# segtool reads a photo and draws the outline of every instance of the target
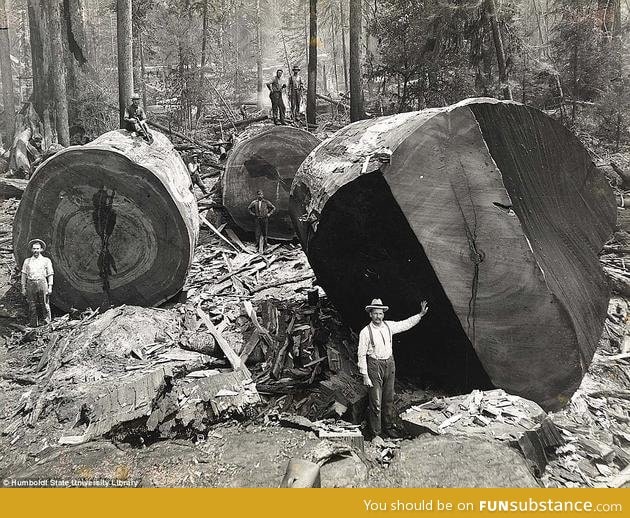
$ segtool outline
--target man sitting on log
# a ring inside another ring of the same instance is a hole
[[[51,320],[51,313],[49,301],[49,297],[52,292],[54,274],[51,260],[41,254],[46,248],[45,242],[39,239],[34,239],[29,242],[33,256],[25,259],[22,267],[21,276],[22,294],[27,298],[29,310],[29,323],[31,327],[36,327],[45,323],[48,324]]]
[[[266,85],[270,92],[270,98],[272,105],[272,113],[274,124],[276,125],[280,124],[285,126],[285,111],[286,109],[284,104],[282,94],[287,85],[281,80],[283,72],[282,69],[278,69],[273,79],[269,82]],[[278,111],[280,116],[280,123],[278,123]]]
[[[270,216],[275,212],[276,208],[270,201],[264,198],[264,194],[262,190],[258,190],[256,199],[252,201],[248,207],[248,211],[255,217],[255,228],[256,244],[259,250],[262,251],[267,247],[268,221]]]
[[[390,308],[382,303],[381,299],[373,299],[372,303],[365,307],[372,321],[360,331],[358,350],[358,368],[363,377],[363,382],[369,389],[368,420],[370,439],[381,435],[383,429],[386,436],[398,437],[394,428],[393,403],[394,399],[395,365],[392,347],[392,335],[407,331],[419,323],[422,318],[428,311],[427,301],[421,301],[421,312],[402,321],[384,321],[384,313]]]
[[[140,94],[134,93],[131,97],[132,102],[125,110],[124,117],[125,127],[134,137],[139,134],[150,144],[152,143],[153,139],[149,130],[146,124],[146,115],[144,110],[140,105]]]

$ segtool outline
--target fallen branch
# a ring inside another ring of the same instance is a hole
[[[250,119],[246,119],[238,121],[231,122],[234,128],[244,127],[252,123],[268,120],[269,116],[265,114],[257,117],[254,117]],[[209,125],[209,129],[216,131],[220,131],[223,125],[220,124]]]
[[[22,194],[24,191],[28,183],[28,180],[11,178],[6,178],[2,177],[0,180],[0,198],[21,198]]]
[[[317,93],[316,96],[318,98],[328,102],[339,107],[340,106],[347,110],[351,109],[350,108],[347,104],[345,104],[340,100],[336,100],[330,97],[325,96],[321,94]]]
[[[311,273],[289,279],[285,279],[269,283],[252,288],[251,293],[256,293],[270,288],[275,287],[281,286],[287,284],[300,282],[315,278],[315,275]]]
[[[238,252],[239,252],[238,248],[230,241],[224,236],[220,233],[218,229],[207,220],[203,215],[199,214],[200,221],[210,228],[217,236],[231,247]]]
[[[165,132],[192,143],[196,146],[204,148],[213,151],[215,146],[208,145],[197,141],[181,133],[171,129],[156,122],[151,120],[146,120],[147,124],[163,132]]]
[[[198,305],[197,310],[198,315],[206,326],[208,330],[212,335],[232,366],[234,370],[242,369],[246,369],[239,357],[214,325],[206,313]]]

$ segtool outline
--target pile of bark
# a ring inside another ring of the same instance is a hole
[[[448,398],[435,398],[423,404],[412,406],[400,415],[408,431],[414,435],[424,434],[458,436],[503,442],[517,449],[527,460],[531,471],[548,487],[620,487],[630,482],[630,433],[627,426],[630,421],[630,392],[626,389],[630,381],[630,353],[627,349],[630,331],[628,324],[628,302],[620,298],[613,298],[610,305],[604,335],[588,373],[566,408],[558,412],[547,414],[534,402],[510,395],[501,390],[479,391]]]
[[[102,314],[90,310],[77,320],[71,320],[67,315],[57,320],[48,328],[26,334],[16,333],[9,348],[28,353],[4,368],[1,377],[28,388],[12,413],[10,423],[2,430],[3,435],[19,437],[25,424],[35,427],[41,417],[53,416],[66,427],[59,441],[63,444],[78,444],[101,436],[118,435],[126,436],[151,434],[156,437],[171,437],[177,435],[193,435],[206,431],[210,424],[229,417],[245,418],[260,401],[248,371],[236,360],[233,352],[207,315],[199,308],[199,319],[205,327],[195,322],[197,340],[192,340],[188,314],[175,310],[162,310],[127,306],[111,309]],[[201,352],[184,349],[202,342],[218,344]]]
[[[442,399],[437,397],[426,403],[409,408],[401,416],[406,428],[414,435],[429,433],[436,435],[448,434],[502,441],[517,447],[529,462],[532,470],[538,477],[543,473],[548,461],[548,457],[563,443],[560,433],[547,416],[543,409],[533,402],[519,397],[507,394],[501,389],[486,391],[476,390],[469,394]]]

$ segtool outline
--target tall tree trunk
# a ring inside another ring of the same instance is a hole
[[[61,5],[59,0],[51,0],[47,2],[49,22],[51,51],[50,72],[54,105],[55,118],[58,142],[64,146],[70,146],[70,141],[68,115],[68,106],[66,88],[66,82],[65,65],[62,52],[58,51],[63,48],[61,33]]]
[[[130,99],[133,92],[133,67],[132,44],[132,0],[117,0],[117,34],[118,56],[118,85],[119,103],[120,123],[122,128],[125,108],[130,103]]]
[[[201,64],[199,72],[197,101],[196,112],[196,123],[198,123],[202,115],[205,87],[204,89],[205,73],[205,67],[207,60],[207,43],[208,21],[208,0],[204,0],[202,15],[202,33],[201,56]]]
[[[207,42],[208,20],[208,0],[204,0],[203,6],[202,17],[202,35],[201,58],[201,65],[202,69],[205,65],[207,60]]]
[[[499,78],[504,98],[509,100],[513,99],[509,81],[506,64],[506,59],[499,24],[497,18],[496,10],[494,0],[486,0],[486,6],[488,17],[490,22],[498,65],[499,73]]]
[[[239,56],[240,52],[239,45],[239,22],[240,18],[237,10],[234,17],[236,17],[235,24],[234,38],[235,54],[235,63],[234,86],[234,101],[236,102],[240,101],[240,91],[238,82],[239,76]]]
[[[262,52],[262,41],[261,26],[262,22],[261,13],[260,0],[256,0],[256,46],[257,68],[257,107],[260,111],[263,107],[263,75]],[[291,74],[290,70],[286,73]]]
[[[7,149],[11,147],[15,130],[15,102],[13,85],[12,68],[10,56],[10,48],[8,24],[6,15],[5,0],[0,0],[0,69],[2,80],[2,84],[5,130],[5,145]]]
[[[348,64],[346,43],[345,20],[343,6],[345,0],[340,0],[339,7],[340,7],[341,29],[342,55],[344,78],[345,92],[348,93],[349,91]]]
[[[317,33],[317,0],[309,0],[309,23],[310,31],[308,61],[308,77],[306,114],[307,124],[316,124],[316,104],[317,82],[317,44],[318,40]]]
[[[138,31],[138,39],[140,66],[140,80],[143,106],[144,106],[146,110],[147,103],[146,88],[146,75],[144,54],[143,33],[142,29]]]
[[[51,144],[56,142],[51,122],[51,109],[50,105],[52,96],[48,73],[50,65],[50,53],[48,19],[47,10],[41,0],[28,0],[29,38],[30,45],[33,81],[33,108],[42,121],[43,139],[43,147],[47,148]]]
[[[335,95],[338,95],[339,91],[339,86],[337,66],[337,48],[335,43],[336,29],[336,12],[333,5],[331,5],[331,16],[330,33],[332,49],[333,63],[333,69],[335,84]]]
[[[349,42],[350,48],[350,68],[349,72],[350,80],[350,120],[353,122],[365,118],[363,103],[362,82],[361,75],[361,47],[362,11],[362,0],[350,0],[349,20],[350,38]]]

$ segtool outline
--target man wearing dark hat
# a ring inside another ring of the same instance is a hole
[[[272,113],[274,124],[276,125],[280,124],[285,126],[285,107],[282,95],[283,93],[283,89],[286,89],[286,85],[282,79],[283,72],[282,69],[278,69],[273,79],[266,84],[266,85],[269,90],[270,94],[269,94],[272,105]],[[278,114],[279,113],[280,121],[278,124]]]
[[[392,347],[392,335],[407,331],[419,323],[422,318],[428,311],[427,301],[421,301],[421,312],[401,321],[384,321],[384,313],[390,308],[382,303],[381,299],[374,299],[365,309],[370,315],[371,323],[361,330],[359,337],[358,356],[358,366],[364,383],[369,389],[368,420],[370,436],[381,436],[382,430],[388,436],[395,436],[393,416],[393,408],[395,373],[395,365]]]
[[[22,267],[21,276],[22,294],[27,298],[29,309],[29,318],[31,327],[36,327],[45,323],[50,323],[51,319],[51,313],[49,301],[49,297],[52,292],[54,274],[51,260],[41,254],[46,248],[45,242],[40,239],[34,239],[29,242],[29,246],[33,255],[25,260]]]
[[[291,113],[293,121],[297,121],[299,117],[301,100],[302,95],[304,88],[303,80],[299,73],[300,67],[296,65],[293,68],[293,74],[290,76],[288,90]]]
[[[248,207],[248,210],[255,219],[255,228],[256,244],[260,251],[263,251],[267,245],[268,221],[270,216],[275,212],[276,208],[270,201],[264,198],[264,194],[262,190],[258,190],[256,199],[252,201]]]
[[[140,134],[146,140],[151,143],[153,139],[146,125],[146,115],[144,110],[140,105],[140,94],[134,93],[131,97],[132,103],[125,109],[124,118],[125,128],[134,136]]]

